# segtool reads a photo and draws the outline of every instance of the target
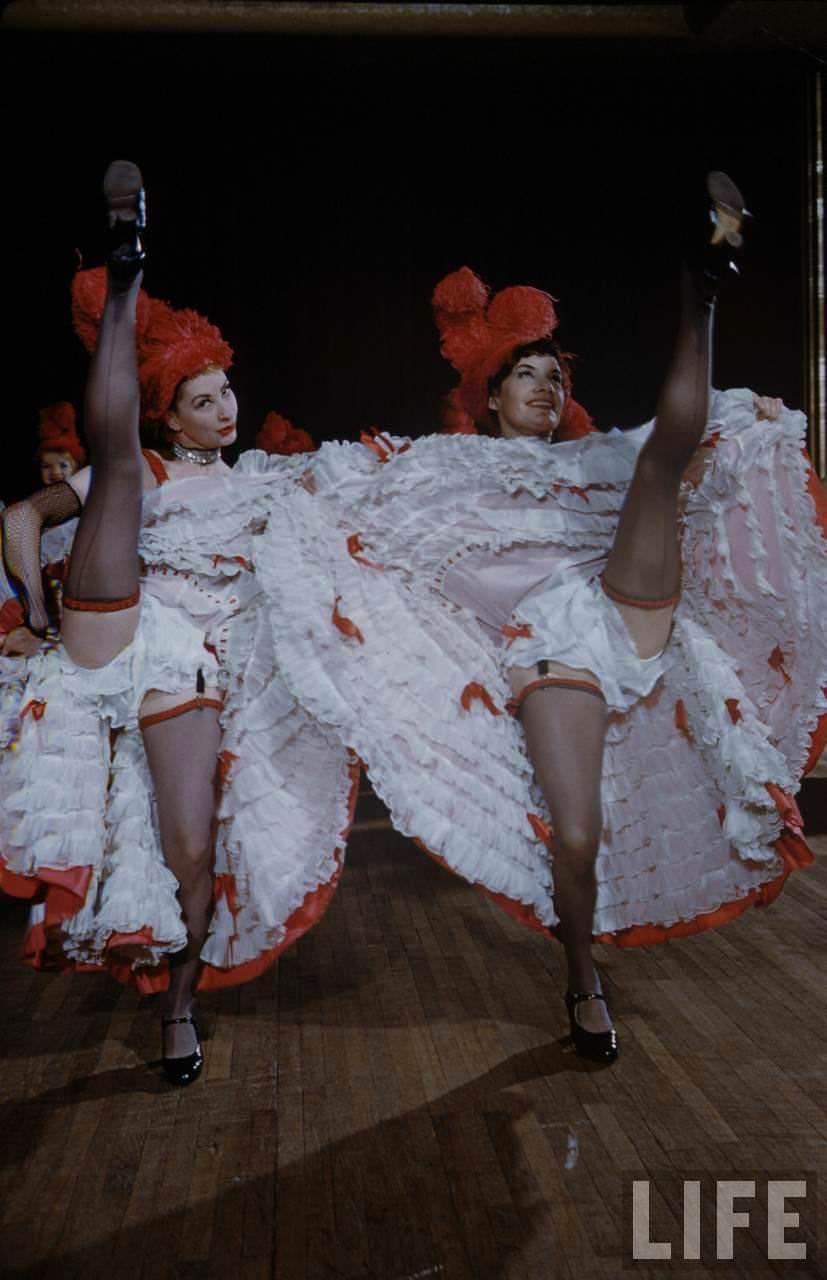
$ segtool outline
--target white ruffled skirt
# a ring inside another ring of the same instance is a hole
[[[546,658],[596,670],[611,708],[602,778],[603,830],[597,865],[596,937],[624,944],[653,942],[717,925],[776,896],[790,870],[812,861],[793,799],[827,711],[827,544],[819,529],[802,446],[803,418],[787,412],[774,424],[756,423],[749,392],[718,394],[708,434],[709,462],[700,485],[686,491],[683,529],[684,587],[669,645],[659,658],[642,662],[599,580],[645,429],[548,447],[462,437],[437,437],[400,445],[372,468],[340,445],[321,451],[316,498],[301,493],[275,513],[259,556],[259,577],[271,602],[277,664],[288,687],[308,713],[359,755],[399,830],[531,926],[554,931],[553,862],[548,856],[549,817],[533,778],[520,725],[507,712],[507,668]],[[495,551],[545,541],[572,565],[516,607],[510,644],[498,644],[470,611],[451,602],[442,589],[451,565],[483,544]],[[481,510],[490,530],[486,544],[480,532]]]
[[[23,956],[36,967],[106,968],[148,992],[167,985],[166,957],[185,946],[186,934],[177,897],[177,882],[162,858],[151,778],[137,720],[143,696],[151,689],[194,693],[198,670],[224,690],[214,875],[215,909],[202,954],[201,988],[224,986],[255,977],[323,914],[339,879],[359,771],[337,737],[313,722],[281,681],[276,667],[269,613],[251,575],[233,560],[226,577],[197,537],[211,514],[201,487],[194,489],[188,512],[182,517],[180,485],[157,497],[145,543],[157,542],[159,555],[182,552],[191,525],[190,577],[142,590],[139,624],[133,641],[114,661],[97,671],[77,667],[59,646],[25,663],[0,657],[0,887],[32,902]],[[205,631],[186,611],[163,600],[178,593],[198,600],[197,570],[217,606],[223,596],[242,605],[220,626],[219,661],[205,646]],[[255,511],[243,485],[231,490],[246,522]],[[168,547],[160,541],[164,519],[170,524]],[[229,520],[230,499],[223,493],[221,513]]]

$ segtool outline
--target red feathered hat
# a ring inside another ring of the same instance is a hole
[[[317,447],[307,431],[295,427],[289,420],[272,411],[267,414],[262,426],[256,435],[255,446],[269,454],[292,454],[312,451]]]
[[[175,310],[163,301],[152,298],[140,291],[137,304],[136,333],[138,370],[144,418],[160,421],[172,407],[176,390],[180,383],[213,367],[225,369],[232,365],[233,349],[222,339],[219,329],[193,310]],[[89,352],[95,350],[106,296],[106,272],[103,267],[76,273],[72,288],[73,326]]]
[[[441,339],[441,351],[461,376],[459,386],[444,400],[443,419],[445,430],[452,433],[470,433],[488,421],[488,382],[510,357],[515,348],[551,337],[558,324],[553,297],[530,286],[515,286],[503,290],[490,299],[490,290],[470,268],[463,267],[444,278],[436,287],[432,300],[435,318]],[[563,362],[566,402],[556,439],[573,439],[596,429],[586,410],[570,397],[571,383],[568,361]]]
[[[76,414],[73,406],[67,401],[53,403],[40,410],[39,416],[37,457],[41,458],[45,452],[61,452],[68,453],[79,467],[84,465],[86,454],[76,431]]]

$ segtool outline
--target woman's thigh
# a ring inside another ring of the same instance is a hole
[[[582,851],[584,858],[596,855],[602,827],[601,783],[603,752],[608,712],[596,676],[589,670],[548,662],[544,677],[538,677],[537,668],[511,668],[509,677],[516,696],[540,678],[564,682],[547,684],[528,694],[522,703],[520,713],[529,758],[550,813],[557,849],[566,848]]]
[[[181,878],[179,872],[190,868],[176,865],[182,860],[187,862],[205,857],[212,849],[216,801],[217,761],[222,735],[217,708],[202,705],[179,714],[166,715],[141,729],[155,796],[162,847],[170,869]],[[148,704],[152,705],[154,691],[145,698],[141,711],[143,716]],[[178,695],[160,695],[169,698]]]

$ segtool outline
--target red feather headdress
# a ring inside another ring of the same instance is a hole
[[[463,267],[444,278],[436,287],[432,301],[443,354],[461,375],[459,386],[446,397],[443,406],[444,430],[453,433],[473,433],[488,420],[488,383],[518,347],[552,336],[558,324],[553,297],[530,286],[516,286],[505,289],[490,298],[490,290],[470,268]],[[556,439],[573,439],[596,430],[587,411],[570,397],[571,383],[568,363],[564,361],[563,372],[567,398]]]
[[[286,455],[313,451],[316,447],[312,437],[306,431],[295,427],[289,420],[272,411],[267,414],[262,426],[256,435],[255,446],[269,454],[281,454]]]
[[[181,382],[194,377],[212,367],[226,369],[232,364],[233,352],[216,327],[196,312],[188,309],[175,310],[163,301],[150,297],[141,290],[138,297],[136,324],[137,357],[143,416],[150,420],[160,420],[171,409],[177,388]],[[88,351],[93,351],[96,345],[106,296],[106,272],[103,267],[76,273],[72,288],[72,310],[74,327]]]
[[[37,457],[41,458],[45,452],[61,452],[68,453],[79,467],[84,465],[86,455],[85,450],[77,434],[75,408],[68,402],[60,401],[40,409],[39,417]]]

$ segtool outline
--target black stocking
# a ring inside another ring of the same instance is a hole
[[[676,594],[680,586],[680,555],[677,532],[678,498],[681,477],[701,439],[708,416],[713,305],[703,299],[688,272],[684,270],[679,328],[671,362],[658,399],[654,429],[640,456],[621,515],[604,577],[607,585],[626,596],[646,601],[661,600]]]
[[[138,432],[140,399],[135,342],[135,316],[140,277],[126,291],[114,291],[110,282],[97,347],[92,359],[86,390],[85,427],[91,455],[91,485],[74,541],[65,595],[84,602],[109,602],[131,598],[138,589],[138,535],[140,526],[143,465]]]
[[[199,957],[213,912],[212,887],[216,770],[221,737],[217,710],[202,707],[144,728],[144,742],[154,787],[162,847],[166,863],[179,882],[178,895],[188,935],[187,947],[170,958],[170,987],[165,1000],[165,1016],[177,1017],[189,1011],[200,965]],[[167,1028],[166,1045],[168,1057],[186,1056],[194,1050],[193,1030],[187,1024]]]

